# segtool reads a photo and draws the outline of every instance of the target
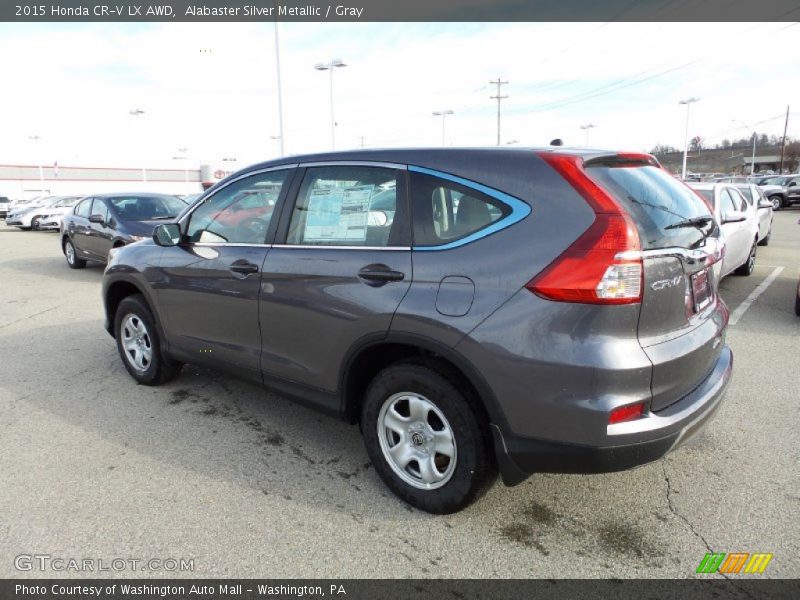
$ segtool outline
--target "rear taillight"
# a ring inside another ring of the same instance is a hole
[[[543,297],[558,301],[597,304],[626,304],[642,302],[642,265],[638,232],[627,214],[609,194],[587,176],[578,157],[543,153],[541,157],[562,175],[584,198],[596,213],[595,221],[576,241],[539,275],[526,285],[527,289]]]
[[[644,402],[634,404],[626,405],[613,409],[609,415],[609,425],[634,420],[643,416],[644,412],[645,404]]]

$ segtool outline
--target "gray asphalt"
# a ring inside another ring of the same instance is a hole
[[[792,311],[800,264],[800,210],[777,212],[771,245],[759,249],[757,271],[750,277],[729,277],[720,292],[733,311],[777,265],[785,269],[727,335],[735,354],[735,374],[726,402],[702,435],[661,461],[627,472],[597,476],[535,475],[516,489],[497,485],[475,505],[455,516],[435,517],[410,509],[388,493],[367,461],[358,429],[329,419],[255,387],[207,370],[187,366],[179,379],[158,389],[136,385],[122,367],[112,339],[103,331],[99,265],[78,272],[67,268],[55,234],[0,229],[0,577],[84,576],[92,573],[16,570],[13,559],[20,554],[42,554],[69,559],[193,559],[194,572],[134,571],[106,572],[118,576],[289,577],[691,577],[706,551],[774,553],[764,577],[800,577],[799,379],[800,320]]]

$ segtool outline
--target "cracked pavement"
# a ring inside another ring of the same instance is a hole
[[[777,212],[771,246],[760,249],[754,276],[726,278],[720,292],[732,310],[778,265],[786,268],[727,335],[735,355],[734,378],[724,405],[701,435],[658,462],[627,472],[593,476],[537,474],[515,489],[498,484],[475,505],[457,515],[434,517],[411,509],[388,493],[367,461],[358,429],[322,416],[254,386],[205,369],[187,367],[179,379],[158,389],[136,385],[121,365],[112,339],[103,330],[100,265],[76,272],[67,268],[54,234],[16,231],[0,224],[0,366],[0,474],[0,577],[82,575],[16,571],[12,559],[23,552],[75,558],[194,558],[194,575],[205,577],[691,577],[706,551],[775,553],[764,577],[800,577],[798,398],[797,358],[800,347],[800,319],[793,314],[793,295],[800,265],[800,210]],[[181,573],[125,571],[120,576],[173,576]]]

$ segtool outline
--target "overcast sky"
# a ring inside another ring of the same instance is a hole
[[[711,143],[750,135],[745,123],[766,134],[782,134],[785,107],[792,104],[788,135],[800,138],[800,26],[780,23],[683,24],[601,23],[546,24],[281,24],[280,28],[286,153],[301,153],[330,149],[329,73],[314,70],[315,63],[341,57],[349,66],[334,71],[337,148],[368,147],[441,145],[441,119],[430,115],[433,110],[450,109],[456,113],[447,119],[446,145],[460,146],[496,144],[496,89],[488,83],[499,76],[511,83],[503,87],[502,142],[544,146],[557,136],[570,145],[586,145],[586,132],[579,127],[591,123],[589,145],[607,148],[648,151],[657,143],[682,147],[686,109],[677,102],[693,95],[702,99],[691,107],[690,133]],[[18,24],[0,23],[0,52],[3,83],[0,104],[0,162],[19,164],[58,161],[60,165],[178,167],[236,157],[240,166],[277,156],[278,119],[274,24]],[[187,163],[172,160],[181,146],[189,149]],[[128,114],[135,107],[146,112],[138,118]]]

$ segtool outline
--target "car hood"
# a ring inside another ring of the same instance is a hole
[[[764,186],[759,186],[764,193],[775,192],[786,192],[786,188],[784,186],[776,185],[762,185]]]

